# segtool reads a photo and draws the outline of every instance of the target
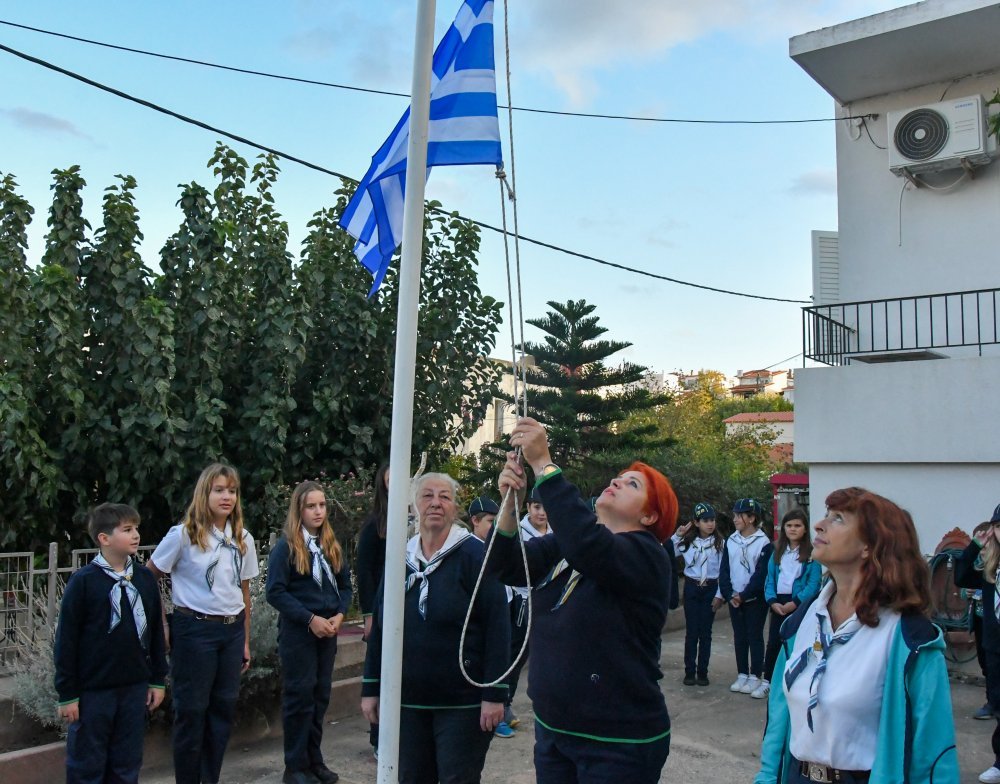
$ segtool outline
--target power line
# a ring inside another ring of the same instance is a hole
[[[408,93],[376,89],[261,71],[132,47],[77,36],[0,19],[0,24],[16,28],[86,44],[151,57],[255,76],[304,84],[364,93],[406,98],[410,97]],[[672,124],[750,125],[799,124],[830,122],[838,120],[865,119],[872,115],[825,118],[754,120],[746,119],[691,119],[612,114],[575,112],[531,107],[510,107],[514,111],[559,116]],[[501,110],[509,107],[500,105]]]
[[[0,51],[5,51],[17,57],[61,74],[126,100],[203,129],[208,130],[240,143],[267,152],[317,171],[337,177],[344,181],[358,185],[358,180],[333,170],[225,130],[106,85],[54,64],[0,44]],[[811,304],[806,301],[752,294],[699,284],[622,265],[519,234],[520,241],[614,268],[640,275],[698,289],[740,297],[770,301],[798,304]],[[502,228],[474,219],[465,217],[442,208],[428,207],[433,212],[448,216],[456,215],[460,219],[499,234],[506,234]]]

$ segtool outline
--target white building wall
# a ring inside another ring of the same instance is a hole
[[[839,299],[843,302],[924,294],[934,294],[1000,286],[996,249],[996,227],[1000,212],[1000,160],[989,165],[947,192],[909,186],[904,190],[906,180],[888,171],[888,149],[878,149],[863,128],[850,121],[837,122],[839,238]],[[957,84],[941,83],[861,101],[837,109],[839,116],[877,113],[879,118],[866,121],[875,143],[886,148],[889,142],[886,112],[939,102],[946,90],[948,99],[977,94],[989,98],[1000,85],[1000,70],[960,80]],[[961,170],[923,176],[932,184],[945,188],[961,175]]]

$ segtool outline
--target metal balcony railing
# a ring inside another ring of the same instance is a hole
[[[941,349],[977,349],[982,356],[983,347],[1000,344],[998,337],[1000,288],[833,304],[803,308],[803,353],[806,358],[829,365],[845,365],[852,358],[863,360],[931,357]]]

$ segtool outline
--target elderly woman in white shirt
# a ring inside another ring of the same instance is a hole
[[[775,682],[770,694],[767,725],[756,784],[823,782],[890,784],[928,782],[958,784],[959,774],[942,632],[926,619],[930,603],[929,574],[910,515],[887,499],[858,487],[834,491],[826,500],[827,516],[814,527],[813,556],[828,569],[830,578],[817,598],[800,606],[781,627],[782,647],[775,669]]]

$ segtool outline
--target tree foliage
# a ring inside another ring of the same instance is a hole
[[[156,273],[139,256],[141,233],[133,177],[122,176],[104,192],[101,224],[94,233],[83,216],[83,179],[78,167],[55,171],[44,253],[38,269],[28,266],[26,229],[34,214],[11,175],[0,176],[0,469],[0,528],[5,546],[32,548],[51,538],[86,545],[80,521],[87,508],[106,499],[131,503],[141,511],[145,539],[152,541],[180,516],[200,469],[211,460],[226,460],[240,469],[250,528],[258,533],[274,525],[255,518],[271,513],[283,487],[309,477],[335,477],[372,466],[388,456],[397,298],[395,266],[378,296],[365,297],[370,281],[351,254],[353,240],[336,226],[351,189],[337,190],[335,206],[315,212],[297,263],[288,247],[288,226],[277,209],[273,191],[280,171],[275,157],[263,154],[252,164],[220,143],[209,162],[215,180],[211,189],[194,182],[180,187],[178,228],[163,244]],[[476,278],[478,228],[454,216],[435,215],[426,219],[416,375],[414,450],[441,455],[475,430],[495,389],[500,371],[487,358],[494,342],[502,305],[479,290]]]

